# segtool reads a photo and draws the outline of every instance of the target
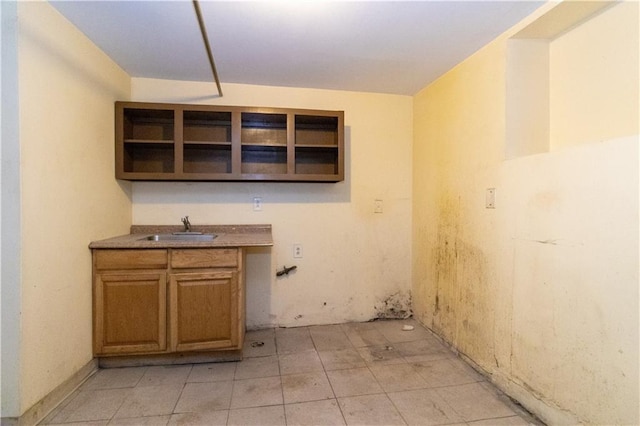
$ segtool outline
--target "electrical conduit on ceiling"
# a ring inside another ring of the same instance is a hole
[[[217,71],[212,53],[203,19],[198,0],[193,0],[194,7],[197,17],[205,47],[211,68],[218,92],[220,97],[224,96],[223,95],[221,86]]]

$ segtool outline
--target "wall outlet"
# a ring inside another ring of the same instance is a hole
[[[303,248],[302,244],[298,243],[297,243],[293,245],[293,257],[296,258],[303,258]]]
[[[254,197],[253,200],[253,211],[262,211],[262,198],[260,197]]]
[[[495,209],[495,203],[496,189],[494,188],[487,188],[486,191],[485,207],[488,209]]]
[[[374,200],[374,213],[383,213],[383,200],[379,199],[375,199],[377,200]]]

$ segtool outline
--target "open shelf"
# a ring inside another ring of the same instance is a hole
[[[308,174],[333,175],[338,173],[338,152],[337,147],[300,147],[296,146],[295,157],[295,174]]]
[[[127,142],[124,147],[124,157],[123,168],[125,172],[132,173],[174,173],[174,145],[169,143],[151,143],[145,141],[143,142]]]
[[[307,146],[338,146],[339,133],[338,130],[338,117],[321,116],[296,115],[295,120],[295,142],[296,146],[304,145]]]
[[[197,144],[185,144],[183,150],[183,169],[184,173],[208,173],[215,174],[232,172],[232,162],[231,145]]]
[[[286,146],[245,145],[242,145],[242,151],[241,172],[244,174],[260,174],[258,175],[270,174],[274,175],[287,173],[287,150]]]
[[[174,173],[175,150],[174,135],[174,111],[169,109],[137,108],[125,108],[122,115],[124,144],[123,151],[123,168],[125,172],[134,173]]]
[[[125,108],[123,112],[124,128],[124,139],[132,141],[174,141],[174,111],[161,109],[141,109]]]
[[[201,111],[185,110],[183,114],[183,138],[185,143],[226,143],[231,144],[231,112],[207,111]]]
[[[287,146],[287,114],[281,114],[263,113],[241,112],[241,141],[243,144],[266,145],[278,145]]]

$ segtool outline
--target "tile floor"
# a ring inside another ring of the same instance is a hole
[[[458,358],[415,320],[390,320],[348,324],[260,330],[246,333],[245,358],[241,362],[106,369],[99,370],[40,424],[129,425],[459,425],[515,425],[540,424],[498,391],[480,375]],[[414,325],[413,331],[402,331],[404,324]]]

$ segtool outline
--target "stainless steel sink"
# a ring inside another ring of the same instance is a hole
[[[188,233],[184,233],[164,234],[160,234],[150,235],[140,239],[142,240],[157,241],[211,241],[218,236],[214,234]]]

